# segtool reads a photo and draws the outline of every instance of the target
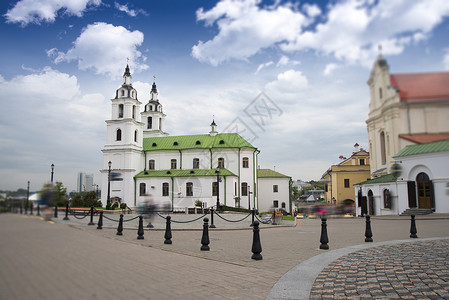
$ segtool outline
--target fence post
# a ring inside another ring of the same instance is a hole
[[[93,212],[94,208],[95,207],[91,206],[90,211],[90,223],[89,221],[88,225],[95,225],[95,223],[93,221]]]
[[[202,250],[200,251],[209,251],[211,247],[207,246],[210,244],[208,230],[208,218],[204,218],[203,231],[201,242],[202,245],[200,249]]]
[[[329,242],[328,237],[327,230],[327,226],[326,221],[327,223],[327,218],[321,218],[322,222],[321,227],[321,235],[320,240],[321,246],[320,244],[320,249],[327,250],[329,249],[328,242]]]
[[[103,211],[100,211],[100,214],[98,222],[97,229],[102,229],[103,221]]]
[[[69,220],[68,214],[69,208],[69,204],[67,200],[66,205],[65,218],[64,216],[63,220]]]
[[[417,233],[416,225],[415,220],[415,215],[411,215],[411,221],[410,234],[410,238],[418,238]]]
[[[216,226],[214,224],[214,209],[212,206],[211,211],[211,226],[210,224],[209,228],[216,228]]]
[[[373,236],[371,228],[371,224],[370,217],[369,215],[366,215],[366,223],[365,238],[365,242],[373,242],[372,236]]]
[[[172,244],[172,239],[171,241],[172,236],[171,231],[171,216],[167,216],[166,219],[166,227],[165,234],[164,238],[165,238],[164,244]]]
[[[137,239],[144,239],[144,235],[143,222],[143,216],[139,216],[139,220],[138,231],[138,235]]]
[[[252,251],[253,255],[251,257],[252,259],[257,260],[262,260],[263,258],[261,254],[262,250],[260,239],[259,231],[260,231],[259,227],[259,223],[258,221],[254,221],[253,225],[253,236]]]
[[[123,232],[123,214],[120,214],[120,215],[117,231],[116,235],[123,235],[122,230]]]

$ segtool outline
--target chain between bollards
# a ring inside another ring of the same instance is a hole
[[[262,250],[261,244],[260,241],[260,236],[259,231],[260,231],[259,227],[259,223],[258,221],[254,221],[253,224],[253,236],[252,251],[253,255],[251,257],[252,259],[257,260],[262,260],[263,258],[261,254]]]
[[[68,200],[66,204],[65,217],[64,216],[63,220],[69,220],[68,214],[69,210],[69,205]]]
[[[97,226],[97,229],[102,229],[103,221],[103,211],[100,211],[100,214]]]
[[[90,211],[90,223],[89,221],[88,225],[95,225],[95,223],[93,221],[93,214],[94,208],[95,207],[91,206]]]
[[[370,217],[369,215],[366,215],[366,221],[365,238],[365,242],[373,242],[372,236],[373,236],[371,228],[371,224]]]
[[[144,239],[144,235],[143,222],[143,216],[139,216],[139,220],[138,231],[138,235],[137,239]]]
[[[327,223],[327,218],[321,218],[322,223],[321,224],[321,229],[320,244],[320,249],[327,250],[329,249],[328,241],[329,242],[327,231],[327,226],[326,221]]]
[[[203,231],[201,242],[202,245],[200,249],[202,250],[200,251],[208,251],[210,250],[209,243],[210,245],[208,230],[209,226],[208,225],[208,218],[204,218]]]
[[[410,234],[410,238],[418,238],[417,233],[415,218],[415,215],[411,215],[411,221]]]
[[[172,244],[172,239],[171,241],[172,236],[171,229],[171,216],[167,216],[166,219],[166,228],[164,237],[165,239],[164,244]]]
[[[214,210],[215,209],[211,208],[211,226],[210,224],[209,228],[216,228],[216,226],[214,224]]]
[[[119,221],[117,229],[117,231],[116,235],[123,235],[122,230],[123,232],[123,214],[120,214]]]
[[[56,218],[58,218],[58,207],[59,206],[55,205],[54,216]]]

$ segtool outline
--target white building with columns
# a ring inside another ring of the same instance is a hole
[[[291,212],[290,189],[290,177],[274,172],[258,170],[258,158],[259,150],[236,133],[219,133],[215,121],[210,124],[212,130],[206,134],[179,136],[169,136],[164,130],[166,116],[163,112],[163,108],[158,98],[158,92],[155,81],[153,83],[149,100],[140,113],[141,102],[137,99],[137,91],[132,87],[130,70],[127,64],[123,78],[123,84],[117,90],[115,99],[111,99],[112,105],[111,119],[107,120],[107,140],[103,150],[102,189],[102,201],[104,205],[111,199],[125,203],[130,207],[136,207],[150,195],[155,201],[167,203],[175,209],[193,207],[198,200],[206,207],[215,206],[218,198],[220,205],[247,208],[255,208],[262,212],[277,205]],[[266,189],[274,192],[267,194],[258,192]],[[114,175],[108,180],[108,173]]]

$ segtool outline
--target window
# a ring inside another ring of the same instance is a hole
[[[328,186],[327,182],[324,186],[325,190],[325,192],[328,192]]]
[[[167,183],[163,183],[162,188],[162,196],[169,196],[169,184]]]
[[[186,185],[186,196],[193,196],[193,183],[191,182],[187,182]]]
[[[350,187],[350,183],[349,179],[344,179],[344,186],[345,188],[349,188]]]
[[[218,168],[224,168],[224,158],[218,158]]]
[[[146,184],[144,183],[140,183],[140,196],[144,196],[146,193]]]
[[[248,196],[248,184],[245,182],[244,181],[241,185],[241,192],[242,196]]]
[[[278,185],[273,185],[273,192],[277,193],[278,191]]]
[[[118,112],[118,118],[123,118],[124,106],[123,104],[119,104],[118,109],[119,109]]]
[[[116,139],[117,141],[121,141],[122,136],[122,132],[121,129],[117,129],[116,135]]]
[[[385,138],[385,133],[383,132],[381,132],[380,137],[381,157],[381,161],[382,165],[385,165],[386,163],[386,155]]]
[[[147,125],[147,129],[152,129],[152,117],[148,117],[147,119],[148,123]]]
[[[274,200],[273,202],[273,206],[274,208],[278,208],[278,200]]]
[[[391,200],[390,193],[388,189],[385,189],[383,192],[384,204],[384,208],[390,209],[391,207]]]
[[[365,159],[360,159],[360,165],[365,165]]]
[[[151,104],[149,107],[150,111],[152,111],[153,110],[153,106]]]
[[[235,187],[234,185],[235,191],[234,189],[234,194],[237,195],[237,182],[235,182]]]
[[[123,90],[121,90],[121,96],[124,96],[125,95],[125,91]]]
[[[379,88],[379,98],[382,99],[383,98],[382,89],[383,88]]]
[[[212,182],[212,196],[217,196],[218,194],[218,183],[216,182]]]
[[[139,131],[135,130],[134,137],[134,141],[137,142],[138,132]]]
[[[193,169],[199,169],[199,160],[198,158],[194,158],[193,161]]]
[[[284,202],[281,203],[281,208],[285,209],[286,207],[286,203]]]
[[[135,115],[136,107],[137,106],[133,105],[132,114],[132,118],[135,119]]]
[[[249,168],[249,161],[248,157],[243,157],[243,168]]]
[[[162,130],[162,118],[159,118],[159,130]]]
[[[149,160],[149,168],[148,166],[149,170],[154,170],[155,168],[155,160]]]
[[[176,169],[177,167],[177,160],[176,159],[172,159],[171,162],[171,169]]]

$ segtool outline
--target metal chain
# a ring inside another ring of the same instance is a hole
[[[233,222],[235,223],[240,222],[244,220],[250,216],[252,214],[250,213],[246,216],[243,218],[239,220],[229,220],[221,216],[215,211],[214,212],[215,214],[222,219],[228,222]]]
[[[255,217],[260,223],[265,224],[270,224],[268,223],[272,222],[272,217],[270,217],[270,219],[266,221],[263,221],[256,216],[258,215],[255,215]]]

